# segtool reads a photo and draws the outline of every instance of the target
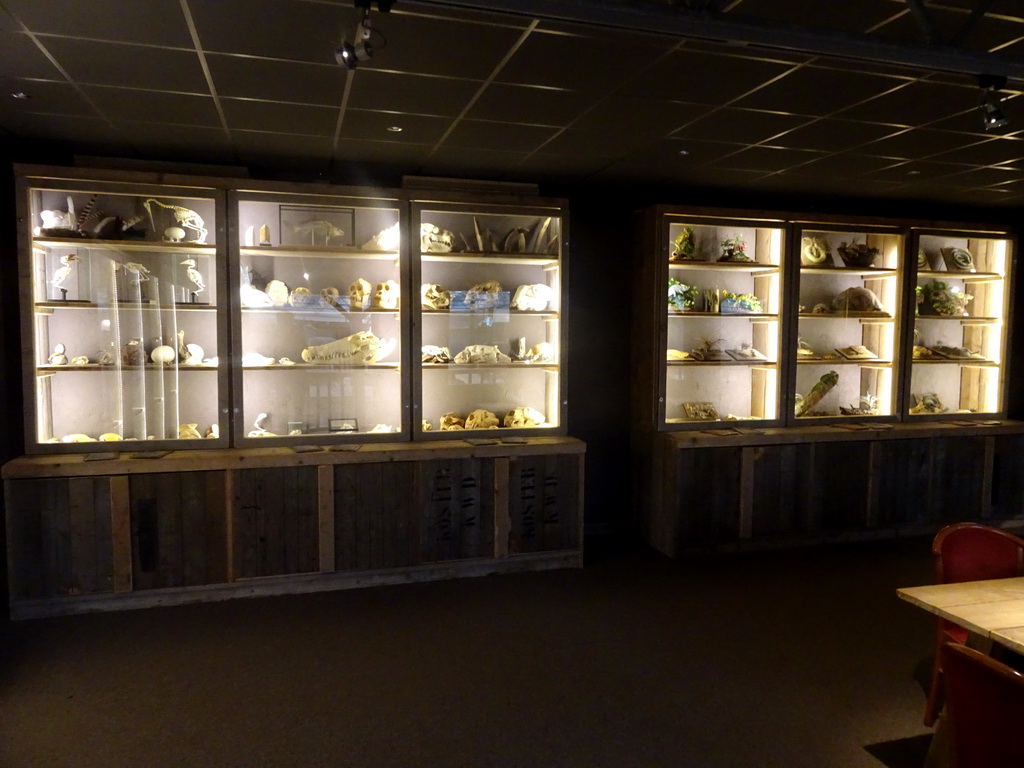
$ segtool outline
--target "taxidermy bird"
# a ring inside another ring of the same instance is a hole
[[[188,362],[192,354],[187,345],[185,344],[184,339],[185,334],[184,330],[179,330],[177,333],[179,343],[178,346],[179,361],[184,364]]]
[[[193,293],[197,294],[201,292],[205,289],[205,284],[201,275],[196,268],[196,261],[190,258],[179,263],[187,267],[186,273],[188,278],[195,286]]]
[[[68,278],[73,268],[72,262],[80,260],[75,254],[67,254],[59,258],[62,266],[56,270],[50,283],[56,288],[62,285]]]

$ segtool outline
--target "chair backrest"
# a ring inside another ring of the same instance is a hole
[[[949,525],[940,530],[933,540],[932,551],[935,561],[937,583],[949,583],[1004,578],[1024,575],[1024,539],[1003,530],[977,523],[968,522]]]
[[[946,643],[941,648],[943,669],[947,690],[947,704],[954,760],[953,765],[959,768],[1019,768],[1024,765],[1024,735],[1020,729],[1024,719],[1024,675],[975,650],[956,643]]]

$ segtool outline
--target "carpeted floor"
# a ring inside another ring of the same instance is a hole
[[[895,598],[895,588],[930,581],[928,541],[905,540],[671,562],[647,552],[592,555],[586,569],[23,622],[0,628],[0,765],[4,768],[262,766],[544,768],[851,768],[919,766],[927,743],[920,676],[931,648],[931,617]]]

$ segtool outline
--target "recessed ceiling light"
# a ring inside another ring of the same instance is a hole
[[[910,170],[909,172],[908,170],[908,175],[918,175],[922,172],[918,170]]]
[[[10,94],[13,98],[21,100],[26,100],[30,98],[29,95],[23,92],[14,92]]]
[[[386,127],[388,128],[386,129],[390,132],[398,133],[403,131],[403,128],[400,126],[394,125]]]
[[[679,150],[679,154],[684,156],[689,154],[688,150]]]

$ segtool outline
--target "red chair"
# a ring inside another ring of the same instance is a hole
[[[951,583],[1014,577],[1024,575],[1024,539],[1000,529],[973,522],[951,524],[938,532],[932,543],[932,552],[935,564],[937,583]],[[937,718],[940,706],[942,672],[939,649],[945,642],[966,643],[967,629],[940,618],[938,622],[936,648],[924,720],[925,725],[932,726]]]
[[[1024,720],[1024,675],[975,650],[957,643],[944,643],[940,650],[947,694],[946,716],[949,720],[953,763],[954,768],[1019,768],[1024,765],[1024,740],[1020,736],[1021,724]]]

